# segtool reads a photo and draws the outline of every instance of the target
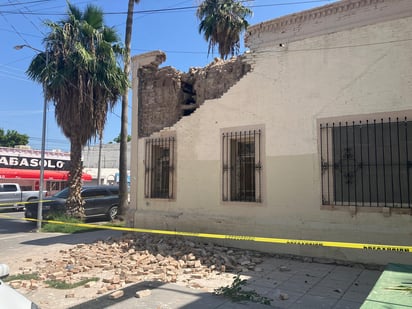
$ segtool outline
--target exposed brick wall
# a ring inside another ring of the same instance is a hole
[[[138,117],[139,129],[139,137],[147,136],[162,129],[162,128],[173,125],[181,117],[182,113],[180,106],[183,99],[183,92],[181,89],[180,72],[171,67],[166,67],[159,70],[156,66],[146,66],[138,70],[139,78],[139,113]]]
[[[145,137],[166,127],[172,126],[182,117],[188,115],[207,100],[219,98],[231,87],[247,73],[251,70],[251,65],[247,63],[243,57],[237,57],[226,61],[216,59],[206,67],[202,68],[191,68],[188,73],[184,73],[177,70],[170,66],[159,69],[157,64],[150,64],[139,69],[138,74],[139,84],[138,96],[139,94],[139,137]]]

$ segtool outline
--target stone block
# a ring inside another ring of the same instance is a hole
[[[117,299],[123,296],[124,295],[124,291],[122,290],[118,290],[114,292],[109,295],[109,298],[112,299]]]
[[[137,298],[141,298],[146,297],[151,295],[151,290],[147,289],[145,290],[137,291],[135,294],[135,295]]]

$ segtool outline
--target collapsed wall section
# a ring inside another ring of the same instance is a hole
[[[180,102],[183,100],[183,92],[181,88],[180,72],[171,67],[167,67],[160,69],[154,65],[150,65],[139,68],[138,73],[138,96],[139,112],[138,110],[139,137],[144,137],[160,130],[165,127],[173,125],[181,116]]]
[[[183,117],[189,115],[207,100],[219,98],[230,88],[246,74],[251,70],[251,65],[246,61],[244,55],[225,61],[216,58],[213,62],[203,68],[190,68],[189,72],[185,73],[181,72],[170,66],[159,68],[157,62],[142,66],[138,70],[138,100],[139,110],[138,114],[139,133],[139,137],[145,137],[166,127],[172,126]]]

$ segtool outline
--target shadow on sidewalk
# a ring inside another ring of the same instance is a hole
[[[35,229],[36,225],[18,218],[8,217],[0,217],[0,225],[2,233],[12,234],[23,233],[28,233]],[[8,212],[3,214],[8,215]]]
[[[117,299],[110,299],[109,296],[111,294],[106,294],[97,298],[75,306],[69,308],[71,309],[96,309],[107,308],[114,305],[125,301],[129,299],[136,299],[135,295],[137,291],[147,290],[145,289],[151,290],[155,289],[163,285],[164,283],[157,281],[151,281],[147,282],[143,282],[132,285],[122,289],[124,291],[124,295]],[[129,308],[125,306],[124,308]]]
[[[266,309],[274,308],[267,305],[247,302],[235,303],[221,296],[217,296],[211,293],[200,290],[190,288],[171,283],[164,283],[157,281],[145,281],[130,286],[123,289],[124,295],[117,299],[110,299],[109,294],[106,294],[96,299],[71,307],[69,309],[98,309],[103,308],[134,309],[138,308],[145,309],[151,308],[186,309],[203,309],[224,308],[228,309],[243,308]],[[137,291],[142,291],[145,290],[150,290],[150,295],[139,299],[135,297]]]

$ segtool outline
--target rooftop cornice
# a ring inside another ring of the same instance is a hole
[[[324,33],[338,31],[392,19],[399,17],[412,16],[412,0],[343,0],[331,4],[292,14],[257,24],[249,27],[246,34],[245,39],[246,45],[252,48],[255,43],[266,45],[262,40],[253,40],[258,36],[265,33],[272,33],[276,34],[276,38],[289,38],[292,40],[302,39],[302,38]],[[324,22],[329,22],[326,28]]]
[[[299,24],[308,21],[312,21],[323,18],[327,16],[358,9],[359,7],[363,7],[377,4],[386,1],[384,0],[352,0],[348,1],[341,1],[320,7],[288,15],[272,20],[266,21],[248,28],[248,32],[252,35],[257,32],[268,31],[274,31],[287,25]]]
[[[6,147],[0,147],[0,155],[13,156],[24,156],[36,158],[41,156],[41,150],[33,149],[25,149]],[[46,150],[45,153],[46,158],[54,158],[61,159],[59,158],[69,159],[70,157],[70,152],[56,151],[52,151]]]
[[[166,60],[166,55],[163,51],[157,50],[153,51],[152,51],[134,56],[132,58],[132,63],[136,64],[138,68],[139,67],[142,67],[148,65],[158,65],[162,63]]]

